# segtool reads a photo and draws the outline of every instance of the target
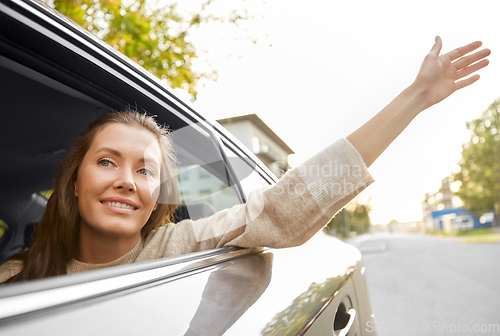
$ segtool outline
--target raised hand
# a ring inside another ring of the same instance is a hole
[[[362,126],[348,136],[347,138],[362,157],[366,165],[370,166],[377,158],[420,112],[444,99],[456,91],[473,83],[479,79],[479,75],[468,76],[489,64],[488,60],[484,59],[490,54],[490,50],[486,49],[467,55],[480,47],[482,43],[478,41],[456,49],[444,55],[439,55],[442,45],[441,39],[436,36],[436,41],[430,53],[426,56],[414,83],[402,92],[380,112]]]
[[[489,60],[485,59],[492,52],[488,49],[484,49],[469,55],[468,54],[482,46],[482,42],[477,41],[451,51],[440,56],[439,54],[442,47],[442,42],[440,37],[436,36],[435,43],[428,55],[425,58],[413,85],[420,89],[423,93],[422,97],[425,101],[426,108],[443,100],[454,92],[471,84],[479,79],[479,74],[463,79],[489,64]]]

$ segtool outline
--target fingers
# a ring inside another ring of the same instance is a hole
[[[468,56],[463,57],[452,63],[455,69],[459,70],[468,66],[473,63],[478,61],[490,55],[491,51],[490,49],[484,49],[480,51]]]
[[[432,48],[430,52],[430,54],[434,54],[435,56],[439,56],[440,50],[441,52],[442,45],[442,41],[440,37],[438,36],[436,36],[435,41],[435,43]]]
[[[458,58],[463,56],[468,53],[478,48],[482,45],[482,41],[477,41],[462,47],[460,47],[449,52],[447,54],[452,61]]]
[[[471,84],[477,81],[480,77],[478,74],[475,75],[461,81],[455,83],[455,90],[458,90],[470,85]]]
[[[489,60],[485,59],[482,60],[472,65],[462,69],[461,70],[457,72],[457,79],[459,79],[467,76],[485,67],[489,64]]]

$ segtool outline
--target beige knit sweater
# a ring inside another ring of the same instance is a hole
[[[109,263],[101,264],[88,264],[73,259],[68,265],[67,272],[72,273],[178,255],[225,246],[254,247],[269,247],[280,248],[301,245],[327,224],[332,217],[373,181],[361,157],[354,147],[345,139],[340,139],[304,163],[285,174],[277,184],[269,188],[252,192],[246,204],[242,204],[216,213],[212,216],[194,221],[186,220],[173,224],[164,225],[148,234],[145,241],[139,241],[133,249],[121,257]],[[21,262],[11,260],[0,266],[0,283],[21,271]]]

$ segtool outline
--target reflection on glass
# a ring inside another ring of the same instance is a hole
[[[206,286],[203,292],[201,301],[196,312],[191,320],[189,328],[185,336],[221,335],[234,324],[234,323],[262,294],[270,282],[272,266],[273,254],[269,253],[261,254],[259,253],[239,260],[232,264],[213,273],[209,278]]]
[[[53,191],[51,188],[50,190],[42,191],[41,190],[40,195],[44,197],[46,201],[47,200],[48,200],[52,194],[53,192]]]
[[[0,220],[0,242],[2,238],[5,233],[5,232],[8,228],[6,223],[2,220]]]
[[[181,203],[189,205],[194,204],[205,203],[210,205],[216,211],[228,208],[240,203],[238,196],[233,188],[229,187],[226,183],[208,171],[203,167],[196,164],[187,166],[176,168],[174,173],[178,176],[177,181],[181,199]]]
[[[268,336],[266,335],[274,336],[297,335],[301,332],[320,310],[334,295],[335,291],[337,291],[347,279],[348,275],[332,277],[320,284],[312,283],[309,288],[295,299],[290,306],[274,316],[274,317],[266,326],[262,331],[261,335]]]
[[[249,192],[257,189],[266,188],[270,186],[269,182],[266,181],[266,179],[259,175],[256,164],[248,158],[239,156],[235,154],[232,150],[227,147],[223,147],[226,154],[229,162],[232,167],[235,174],[242,187],[246,197],[248,198]]]

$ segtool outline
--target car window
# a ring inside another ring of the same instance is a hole
[[[246,199],[248,198],[249,194],[252,190],[269,187],[272,183],[252,160],[247,157],[240,156],[234,149],[225,144],[222,147],[230,165],[242,188]]]
[[[50,63],[45,58],[18,51],[14,45],[9,47],[9,53],[2,49],[0,53],[0,84],[3,100],[2,105],[5,112],[1,125],[5,145],[0,151],[5,164],[0,167],[2,181],[0,217],[11,227],[7,235],[3,235],[0,253],[0,265],[13,255],[25,249],[44,209],[58,164],[75,138],[91,120],[111,109],[121,110],[133,105],[139,110],[156,115],[158,122],[171,126],[174,149],[177,160],[175,174],[181,196],[181,206],[187,211],[187,216],[194,219],[201,218],[244,201],[244,196],[238,183],[239,178],[229,169],[219,142],[212,132],[211,127],[194,114],[189,113],[189,109],[172,98],[158,86],[150,83],[128,68],[119,68],[137,80],[124,80],[114,70],[112,75],[98,63],[84,60],[82,64],[78,63],[85,57],[65,57],[52,55],[59,63]],[[84,81],[72,71],[76,69],[86,76]],[[88,71],[83,71],[81,67],[88,67]]]
[[[209,205],[213,212],[232,207],[233,205],[241,203],[239,198],[235,189],[229,186],[222,180],[198,164],[194,164],[181,167],[175,169],[179,191],[181,203],[189,206],[197,204],[202,204]]]
[[[1,155],[5,163],[0,169],[4,173],[2,179],[0,218],[12,228],[0,237],[0,265],[14,254],[28,247],[32,232],[44,210],[46,200],[50,197],[52,180],[58,164],[63,157],[75,136],[95,117],[103,113],[102,106],[72,91],[68,92],[52,79],[40,75],[21,65],[0,57],[0,77],[6,80],[0,82],[1,89],[4,98],[3,105],[6,112],[2,122],[2,133],[9,146],[3,146]],[[183,127],[184,122],[175,115],[166,110],[151,108],[150,112],[158,115],[160,121],[172,127],[172,138],[177,159],[176,176],[181,194],[181,207],[184,207],[185,216],[194,219],[210,216],[216,211],[228,208],[244,200],[235,184],[237,180],[228,172],[219,144],[207,125]],[[19,115],[23,116],[23,124],[20,123]]]
[[[209,216],[218,211],[229,208],[243,201],[243,197],[239,195],[238,182],[236,177],[232,174],[222,153],[217,139],[210,132],[206,132],[194,125],[175,130],[171,134],[177,163],[174,171],[178,186],[180,198],[180,205],[186,209],[191,219],[196,219]]]

